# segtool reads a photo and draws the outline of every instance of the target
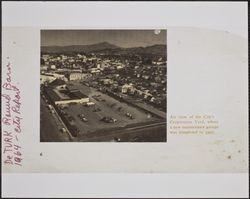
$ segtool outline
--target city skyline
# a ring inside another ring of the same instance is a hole
[[[142,47],[150,46],[159,44],[166,45],[166,30],[155,30],[150,30],[41,30],[41,46],[60,46],[83,45],[91,45],[106,42],[123,48]]]

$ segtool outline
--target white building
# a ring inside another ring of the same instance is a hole
[[[43,73],[43,75],[50,76],[52,76],[56,79],[60,79],[65,81],[68,79],[66,79],[64,74],[52,73]]]
[[[87,75],[89,74],[84,73],[70,73],[68,77],[69,81],[80,80],[84,79],[89,76]]]
[[[97,68],[91,68],[90,71],[92,74],[100,73],[101,71]]]
[[[48,70],[48,66],[42,65],[44,66],[41,66],[40,70],[41,68],[41,71],[47,71]]]
[[[51,65],[50,68],[51,69],[56,69],[56,66],[55,65]]]
[[[66,60],[68,57],[65,55],[61,55],[62,60]]]
[[[123,93],[134,92],[135,90],[134,86],[132,85],[134,84],[124,84],[121,88],[121,92]]]
[[[102,81],[104,85],[108,85],[113,83],[113,80],[108,78],[100,80]]]
[[[45,84],[45,82],[49,83],[54,81],[56,78],[52,75],[41,74],[40,77],[40,84]]]
[[[41,73],[40,78],[40,84],[44,84],[45,82],[50,83],[57,79],[66,81],[67,80],[64,75],[59,74],[55,73]]]
[[[74,99],[58,100],[55,100],[55,104],[58,105],[63,105],[72,103],[87,104],[88,106],[89,102],[89,98],[87,97],[84,98]]]

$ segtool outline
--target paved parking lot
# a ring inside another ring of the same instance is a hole
[[[107,95],[100,92],[93,88],[88,87],[79,83],[74,83],[74,86],[82,92],[90,97],[90,101],[94,102],[95,105],[87,107],[83,105],[79,104],[75,104],[69,105],[69,107],[63,110],[68,114],[74,117],[74,122],[82,134],[116,127],[124,127],[130,124],[159,121],[158,119],[151,116],[151,117],[146,113],[140,110],[125,103],[121,103],[121,102]],[[103,121],[99,121],[104,117],[111,117],[117,119],[117,122],[113,123],[107,123]],[[86,122],[82,121],[78,116],[80,114],[84,114],[84,115],[88,121]],[[130,113],[134,119],[130,119],[125,113]],[[101,110],[94,113],[94,110],[99,108]]]

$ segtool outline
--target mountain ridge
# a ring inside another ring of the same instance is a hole
[[[41,46],[41,52],[44,53],[68,53],[72,52],[79,53],[95,53],[93,52],[102,53],[115,53],[126,54],[130,53],[147,54],[147,53],[152,54],[166,54],[166,45],[162,44],[155,44],[150,46],[142,47],[143,46],[124,48],[126,47],[120,47],[115,45],[108,42],[103,42],[94,44],[86,45],[77,45],[57,46]]]

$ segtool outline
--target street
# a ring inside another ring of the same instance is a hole
[[[60,121],[55,114],[56,113],[51,113],[47,106],[47,105],[43,98],[41,96],[40,101],[40,141],[43,142],[68,142],[69,140],[69,136],[65,133],[61,132],[60,129],[64,127],[61,123]]]

